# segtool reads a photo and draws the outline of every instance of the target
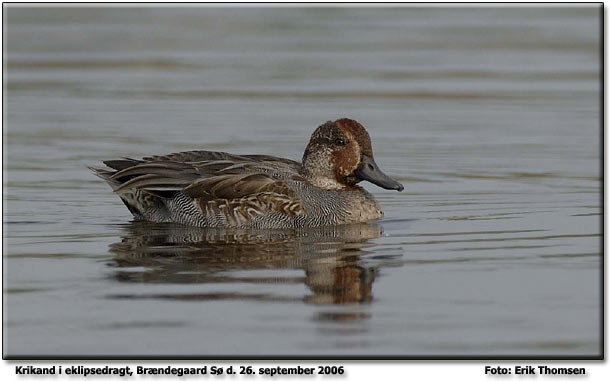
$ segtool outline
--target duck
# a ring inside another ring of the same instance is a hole
[[[385,189],[403,191],[403,185],[381,171],[374,159],[370,136],[362,124],[350,118],[327,121],[315,129],[300,161],[267,155],[241,155],[222,152],[200,150],[150,156],[139,159],[126,158],[103,161],[105,168],[89,167],[95,175],[106,181],[123,202],[136,220],[164,223],[172,223],[207,228],[274,229],[316,227],[360,223],[376,220],[383,216],[383,211],[373,195],[357,184],[364,180]]]

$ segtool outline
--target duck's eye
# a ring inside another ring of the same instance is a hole
[[[335,140],[335,144],[339,146],[343,146],[347,144],[346,140],[342,138],[338,138]]]

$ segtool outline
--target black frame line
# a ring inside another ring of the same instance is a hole
[[[302,2],[273,3],[267,2],[252,3],[240,2],[204,2],[146,3],[107,1],[91,3],[67,3],[63,2],[31,3],[7,1],[2,3],[2,17],[4,29],[4,14],[5,4],[21,4],[31,6],[56,6],[83,7],[101,4],[125,4],[132,5],[136,8],[153,7],[161,7],[190,4],[228,6],[233,4],[248,5],[255,9],[257,5],[274,5],[278,7],[287,6],[315,4],[326,5],[330,7],[347,7],[351,5],[364,4],[374,7],[402,7],[412,5],[442,5],[458,8],[468,4],[487,5],[499,8],[514,4],[518,5],[529,4],[550,8],[567,4],[598,4],[600,13],[600,102],[600,133],[601,187],[600,199],[601,211],[600,222],[602,235],[600,239],[601,256],[600,277],[601,296],[600,305],[600,352],[599,356],[578,355],[574,356],[560,355],[553,356],[537,355],[516,356],[512,355],[485,355],[481,356],[471,355],[466,356],[456,355],[409,356],[374,354],[369,356],[357,355],[336,356],[332,355],[309,356],[289,355],[243,355],[167,356],[104,356],[75,355],[47,356],[4,355],[4,330],[2,336],[2,359],[12,361],[32,360],[39,361],[49,360],[70,361],[96,360],[129,361],[165,360],[170,361],[180,360],[193,361],[293,361],[363,361],[379,363],[385,361],[391,362],[398,361],[508,361],[564,361],[595,362],[605,359],[605,247],[605,179],[604,175],[605,167],[605,99],[605,11],[604,2],[577,2],[563,1],[550,3],[534,2],[507,2],[503,3],[481,2],[462,2],[458,3],[436,2],[409,2],[387,3],[355,2],[348,3]],[[2,54],[3,65],[2,70],[2,80],[4,84],[4,48]],[[2,176],[2,196],[4,196],[4,170]],[[2,102],[2,114],[4,118],[4,102]],[[4,138],[4,123],[1,134]],[[1,218],[4,226],[4,212]],[[4,308],[2,319],[4,325]],[[4,276],[2,280],[4,290]],[[4,86],[2,92],[4,98]]]

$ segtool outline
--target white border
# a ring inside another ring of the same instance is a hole
[[[150,367],[155,366],[228,366],[232,365],[236,368],[250,365],[255,368],[280,366],[285,367],[325,365],[343,365],[347,371],[344,376],[325,377],[321,376],[277,376],[273,377],[253,376],[216,377],[212,376],[188,377],[188,379],[231,380],[242,380],[315,379],[384,380],[469,380],[522,379],[529,380],[539,378],[546,378],[551,380],[570,379],[575,377],[559,376],[491,376],[484,373],[485,365],[508,367],[530,365],[534,366],[545,365],[552,367],[585,367],[587,371],[586,380],[610,380],[610,370],[607,361],[560,362],[556,361],[487,361],[483,362],[471,361],[285,361],[217,361],[213,360],[203,361],[107,361],[103,360],[89,361],[9,361],[3,360],[0,366],[0,376],[5,380],[32,380],[49,379],[49,377],[17,376],[15,372],[15,365],[26,365],[45,366],[60,365],[64,366],[79,365],[98,367],[107,365],[116,367],[141,365]],[[353,6],[362,7],[406,5],[416,7],[446,6],[451,3],[459,3],[453,1],[407,4],[397,1],[390,1],[374,4],[369,3],[365,4],[346,1],[337,1],[312,4],[305,3],[292,4],[276,1],[269,2],[275,4],[258,4],[254,1],[238,4],[225,1],[219,1],[212,4],[174,4],[164,1],[134,1],[129,4],[103,4],[85,1],[65,1],[61,6],[122,7],[143,6],[200,6],[209,7],[224,6],[247,7],[306,7],[311,6],[322,7]],[[488,4],[455,4],[462,7],[499,6],[526,6],[530,4],[518,4],[492,1]],[[53,380],[98,379],[108,379],[109,377],[97,376],[81,377],[51,376]],[[52,1],[25,1],[13,4],[3,4],[3,6],[38,6]],[[558,2],[542,1],[530,5],[537,6],[552,6]],[[561,3],[562,6],[582,6],[582,2]],[[153,379],[182,379],[175,376],[158,376]],[[604,154],[608,138],[604,120]],[[608,168],[605,163],[604,180],[608,174]],[[605,295],[608,295],[607,285],[604,278]],[[135,375],[127,379],[144,379]],[[605,193],[604,198],[608,196],[606,184],[604,184]],[[604,273],[606,273],[608,260],[606,257]],[[606,49],[608,37],[604,30]],[[608,3],[604,1],[604,14]],[[604,332],[608,332],[604,320]],[[603,340],[606,344],[605,353],[607,353],[607,340]],[[607,216],[606,210],[604,204],[604,215]],[[0,147],[0,158],[2,155],[2,147]],[[609,223],[606,217],[605,226]]]

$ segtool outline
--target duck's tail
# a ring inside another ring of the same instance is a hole
[[[111,171],[104,169],[88,166],[86,167],[93,172],[93,174],[107,182],[111,187],[114,191],[120,184],[118,181],[111,178],[114,173],[116,173],[115,171]]]
[[[105,169],[88,166],[94,175],[104,180],[120,198],[135,218],[152,221],[164,222],[169,214],[164,198],[158,195],[136,189],[124,192],[115,192],[125,181],[124,179],[117,179],[112,177],[119,171],[130,167],[141,162],[141,161],[130,159],[123,160],[119,160],[103,161],[106,165],[114,170]]]

